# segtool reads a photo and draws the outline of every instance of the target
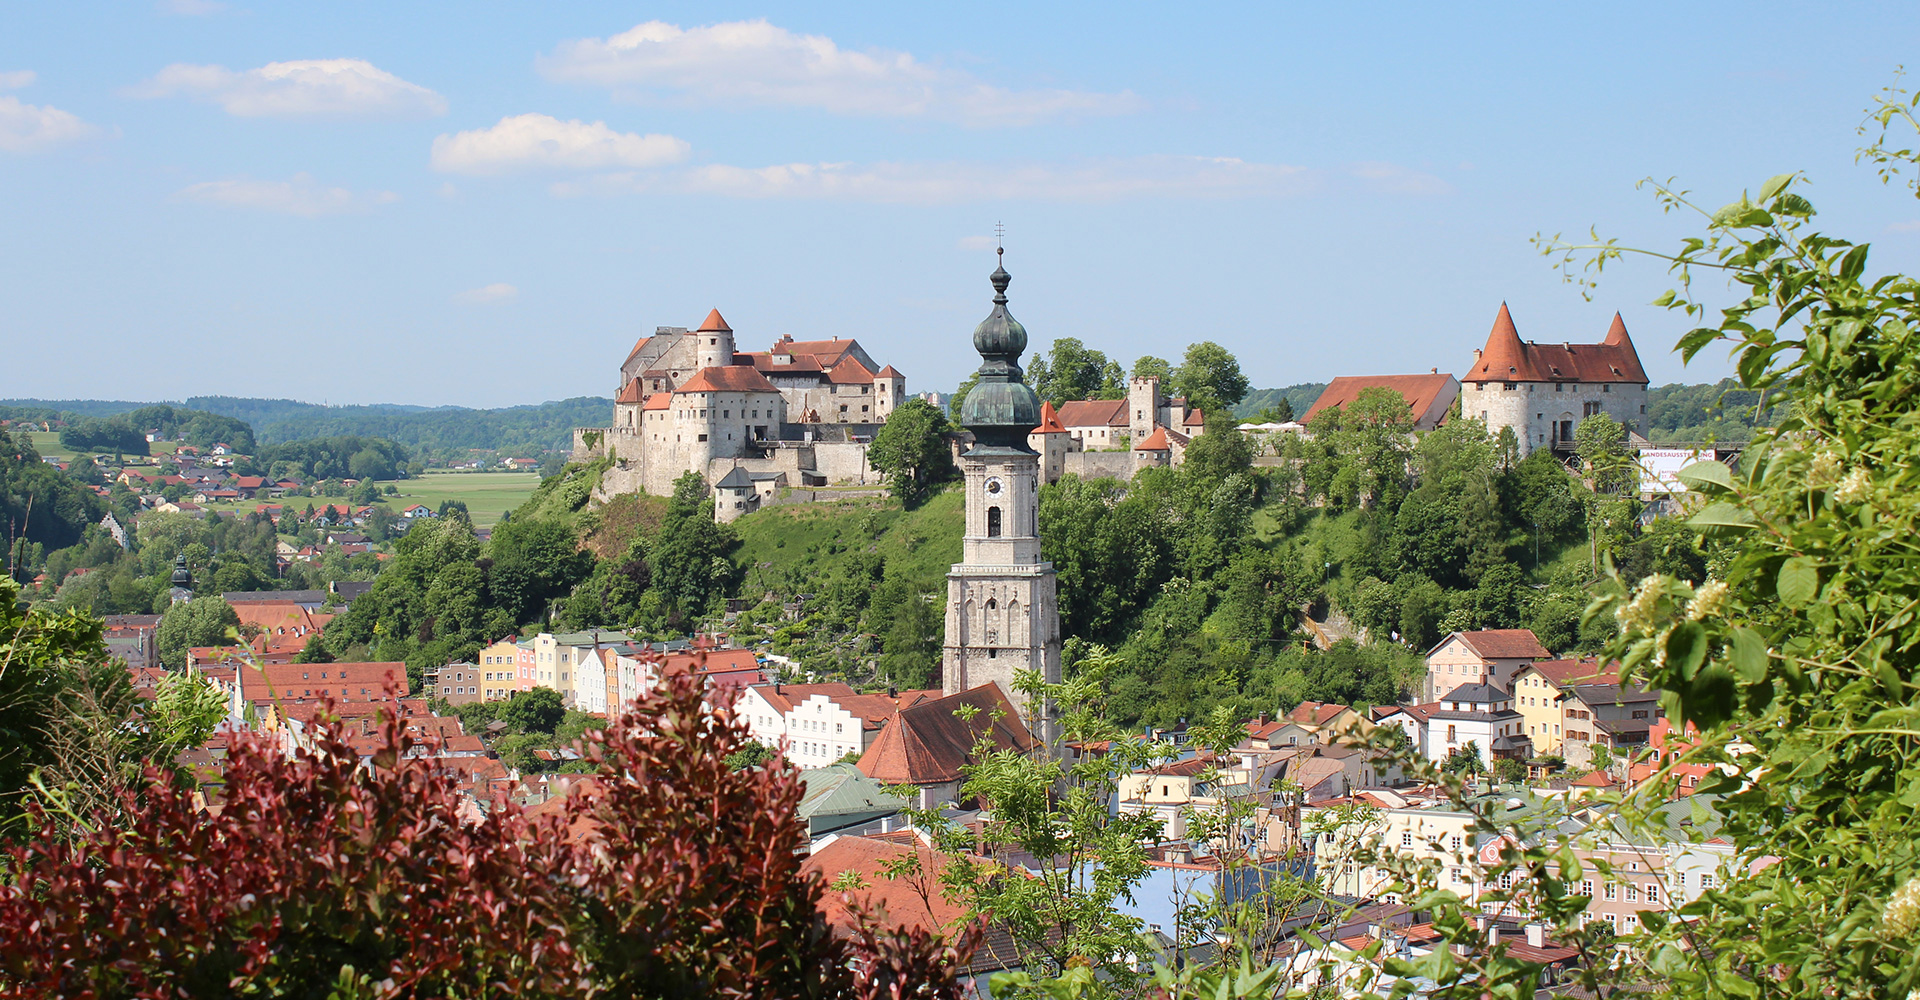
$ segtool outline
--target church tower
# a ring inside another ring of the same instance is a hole
[[[976,385],[962,403],[960,423],[974,435],[974,444],[959,459],[965,483],[966,515],[962,562],[951,566],[943,659],[943,693],[952,694],[996,682],[1024,715],[1030,708],[1013,687],[1016,671],[1035,670],[1048,682],[1059,682],[1061,642],[1057,609],[1057,581],[1052,565],[1042,560],[1037,528],[1041,457],[1029,446],[1029,434],[1042,422],[1038,396],[1024,383],[1018,361],[1028,342],[1025,329],[1006,309],[1009,274],[999,266],[990,278],[995,291],[993,312],[974,331],[974,345],[983,358]],[[1039,719],[1023,718],[1031,730],[1040,731]]]

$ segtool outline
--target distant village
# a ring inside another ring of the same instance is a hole
[[[1051,721],[1014,695],[1017,670],[1059,680],[1061,642],[1053,567],[1039,558],[1038,487],[1067,475],[1131,477],[1145,467],[1177,465],[1198,434],[1235,432],[1233,423],[1166,396],[1157,378],[1133,378],[1125,398],[1042,404],[1017,375],[1026,333],[1007,311],[1001,270],[993,312],[975,333],[983,393],[998,402],[955,445],[967,492],[965,541],[949,576],[940,688],[867,690],[808,676],[792,661],[712,635],[662,644],[614,630],[505,636],[466,659],[432,668],[413,689],[403,662],[298,663],[307,642],[372,585],[343,582],[327,590],[221,593],[243,624],[244,644],[190,649],[186,669],[220,691],[230,715],[221,736],[187,755],[210,802],[218,797],[230,734],[253,729],[297,749],[316,720],[331,714],[358,728],[363,755],[374,752],[376,715],[400,716],[422,764],[455,777],[477,811],[504,797],[537,811],[589,778],[551,770],[519,772],[495,752],[501,722],[469,731],[456,710],[551,690],[573,711],[609,717],[676,674],[698,678],[710,707],[744,721],[754,739],[800,769],[807,788],[797,813],[811,835],[810,871],[866,885],[875,899],[901,903],[889,866],[932,852],[933,840],[902,813],[909,804],[976,827],[987,804],[963,796],[964,773],[979,745],[1073,761],[1114,753],[1115,744],[1059,742]],[[1425,676],[1403,703],[1359,706],[1308,701],[1243,721],[1241,739],[1223,754],[1194,745],[1186,728],[1141,731],[1128,738],[1168,748],[1163,760],[1134,770],[1110,796],[1109,811],[1157,818],[1161,831],[1145,883],[1124,906],[1169,941],[1184,897],[1225,888],[1228,854],[1250,856],[1262,870],[1315,878],[1352,907],[1304,916],[1297,927],[1357,952],[1375,941],[1405,958],[1430,953],[1441,937],[1387,869],[1353,860],[1381,844],[1439,868],[1442,888],[1483,904],[1488,937],[1560,977],[1580,959],[1572,943],[1554,939],[1487,876],[1509,838],[1474,833],[1473,816],[1435,786],[1418,782],[1380,744],[1386,732],[1415,760],[1465,769],[1511,830],[1576,838],[1594,899],[1586,918],[1632,935],[1648,912],[1670,913],[1727,877],[1731,843],[1682,833],[1712,820],[1711,802],[1688,800],[1709,770],[1693,765],[1665,768],[1688,744],[1651,693],[1621,680],[1617,664],[1557,654],[1525,628],[1452,632],[1425,653]],[[731,521],[788,490],[874,485],[864,448],[908,391],[901,371],[875,362],[855,340],[776,341],[767,352],[741,353],[717,309],[697,329],[663,328],[636,344],[625,361],[611,425],[575,432],[575,458],[612,464],[601,490],[663,492],[685,471],[704,475]],[[1464,416],[1511,432],[1521,451],[1570,449],[1578,421],[1605,412],[1631,431],[1644,427],[1647,378],[1621,321],[1593,343],[1523,341],[1504,305],[1467,373],[1338,377],[1298,421],[1238,426],[1253,437],[1306,434],[1316,414],[1379,387],[1401,394],[1416,432]],[[225,448],[179,449],[165,476],[128,467],[111,474],[141,494],[143,509],[198,514],[207,503],[250,501],[266,517],[298,516],[332,529],[327,543],[364,552],[369,504],[329,503],[309,516],[294,510],[310,484],[228,474]],[[109,618],[107,640],[145,691],[159,684],[154,615]],[[1609,796],[1634,791],[1670,799],[1668,832],[1621,827]],[[895,908],[896,920],[934,927],[959,913],[940,901]],[[1243,818],[1229,832],[1201,833],[1193,817],[1239,806]],[[1649,498],[1679,488],[1650,473],[1642,482]],[[196,593],[184,564],[175,579],[177,601]],[[579,757],[564,748],[539,751],[552,764]],[[436,515],[418,503],[399,512],[403,520]]]

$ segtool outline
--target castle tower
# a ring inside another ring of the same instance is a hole
[[[716,308],[712,310],[693,336],[697,338],[696,347],[696,369],[732,366],[735,349],[733,332]]]
[[[1040,401],[1023,381],[1018,359],[1028,343],[1025,329],[1006,309],[1009,274],[999,266],[990,278],[996,292],[992,313],[974,331],[974,345],[983,358],[978,382],[961,405],[961,424],[974,434],[974,445],[959,459],[965,483],[966,514],[962,562],[950,568],[942,678],[944,694],[953,694],[997,682],[1021,712],[1028,727],[1038,730],[1041,720],[1024,717],[1031,710],[1013,686],[1016,671],[1035,670],[1050,683],[1060,681],[1060,637],[1057,608],[1057,581],[1052,565],[1042,560],[1037,525],[1040,456],[1028,445],[1028,434],[1042,423]]]
[[[1129,379],[1128,394],[1128,408],[1129,432],[1131,440],[1136,443],[1146,440],[1159,424],[1163,400],[1160,393],[1160,379],[1156,376],[1136,376]]]

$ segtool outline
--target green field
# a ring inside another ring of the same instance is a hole
[[[34,446],[41,456],[67,460],[71,458],[72,454],[71,450],[60,444],[58,440],[58,432],[32,431],[27,433]]]
[[[397,512],[416,503],[436,509],[445,501],[457,500],[465,503],[476,527],[490,526],[499,521],[502,514],[519,506],[531,496],[541,481],[537,474],[521,472],[430,472],[420,478],[392,482],[400,493],[384,499]]]

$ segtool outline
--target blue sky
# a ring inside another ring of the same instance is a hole
[[[1670,351],[1682,319],[1645,304],[1669,283],[1652,265],[1611,270],[1591,303],[1563,283],[1527,242],[1534,233],[1587,230],[1667,248],[1695,224],[1662,215],[1636,179],[1675,176],[1712,208],[1779,171],[1808,170],[1825,229],[1875,243],[1874,270],[1914,270],[1920,251],[1920,203],[1851,162],[1862,108],[1920,48],[1920,6],[1894,5],[1172,5],[266,3],[0,3],[0,397],[180,399],[196,393],[495,407],[613,391],[617,366],[639,334],[722,310],[746,349],[793,337],[853,336],[908,375],[910,389],[949,389],[976,363],[967,335],[989,307],[992,226],[1005,223],[1013,309],[1039,345],[1073,336],[1125,362],[1209,338],[1230,347],[1257,386],[1466,366],[1504,299],[1525,338],[1597,341],[1621,310],[1656,383],[1725,375],[1719,357],[1682,369]]]

